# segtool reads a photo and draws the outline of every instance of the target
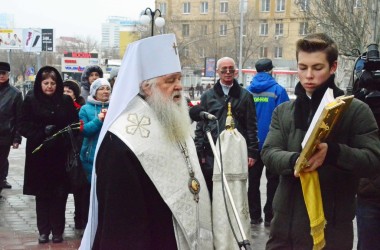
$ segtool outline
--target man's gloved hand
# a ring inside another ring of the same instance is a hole
[[[55,125],[47,125],[45,128],[44,132],[47,137],[48,137],[54,134],[56,127]]]

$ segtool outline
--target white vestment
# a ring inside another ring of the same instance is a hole
[[[224,174],[227,180],[238,215],[244,232],[247,238],[251,243],[250,220],[247,189],[248,185],[248,157],[246,141],[242,135],[235,129],[231,131],[226,130],[221,133],[216,145],[217,153],[219,159],[219,140],[221,141],[221,145],[223,169]],[[213,221],[214,243],[215,249],[220,250],[225,250],[240,249],[234,237],[229,224],[222,191],[221,174],[215,157],[214,156],[213,179],[213,198],[212,207]],[[234,230],[238,238],[239,242],[243,240],[226,191],[225,193],[228,211]]]
[[[178,249],[183,250],[191,249],[208,250],[212,250],[213,246],[211,218],[211,206],[204,178],[202,174],[198,160],[194,143],[190,136],[186,141],[189,157],[194,173],[200,184],[199,203],[196,202],[193,195],[188,188],[189,178],[188,166],[178,144],[170,141],[165,135],[164,129],[158,121],[154,112],[144,100],[137,95],[128,105],[128,106],[112,125],[110,126],[109,131],[116,135],[120,139],[133,151],[143,167],[145,171],[170,209],[173,215],[173,226],[177,242]],[[91,234],[97,233],[94,228]],[[91,229],[88,225],[86,231]],[[84,247],[80,249],[89,249]]]

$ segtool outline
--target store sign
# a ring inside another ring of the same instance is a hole
[[[92,65],[96,65],[99,63],[98,54],[98,53],[76,52],[65,52],[63,55],[61,62],[61,68],[62,72],[71,73],[78,73],[83,72],[86,66]]]
[[[67,59],[63,61],[66,63],[77,63],[77,60],[73,60]]]
[[[86,67],[76,66],[65,66],[65,70],[68,71],[72,71],[83,72],[83,71],[85,68]]]

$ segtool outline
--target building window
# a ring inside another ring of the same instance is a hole
[[[354,0],[354,8],[361,8],[362,6],[362,0]]]
[[[200,9],[200,13],[203,14],[207,14],[208,12],[208,2],[201,2]]]
[[[275,47],[274,53],[274,57],[277,58],[282,58],[282,54],[283,48],[281,47]]]
[[[261,0],[261,12],[269,12],[270,10],[270,0]]]
[[[299,31],[299,35],[306,35],[307,33],[308,27],[308,23],[306,22],[301,22],[300,24]]]
[[[276,0],[276,10],[277,12],[281,12],[285,11],[285,0]]]
[[[200,31],[201,35],[207,35],[208,31],[208,26],[206,25],[201,25],[201,30]]]
[[[183,13],[185,14],[189,14],[190,12],[190,6],[191,8],[190,2],[186,2],[184,3],[183,4]]]
[[[302,11],[308,11],[309,9],[309,0],[299,0],[299,4],[301,12]]]
[[[220,13],[227,13],[228,11],[228,2],[220,2]]]
[[[260,58],[267,57],[268,57],[268,48],[266,47],[260,47],[259,50],[259,56]]]
[[[220,36],[226,36],[227,34],[227,24],[224,24],[220,25]]]
[[[182,36],[184,37],[188,37],[190,33],[190,28],[189,24],[182,24]]]
[[[275,35],[278,36],[283,36],[283,23],[276,23],[275,26]]]
[[[189,48],[187,47],[186,46],[183,50],[183,56],[188,57],[189,57],[190,52],[189,54]]]
[[[159,6],[159,10],[160,10],[162,15],[166,15],[167,13],[167,4],[165,3],[159,3],[158,8]]]
[[[268,28],[269,26],[267,21],[265,20],[263,21],[261,21],[260,24],[260,36],[267,36],[268,34]]]

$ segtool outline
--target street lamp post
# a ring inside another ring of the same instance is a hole
[[[240,20],[239,39],[239,66],[238,64],[239,69],[238,80],[240,84],[243,83],[242,64],[243,43],[243,29],[244,21],[243,17],[244,13],[244,4],[243,0],[240,0]],[[245,87],[245,82],[244,85]]]
[[[161,12],[158,8],[154,11],[153,12],[150,8],[146,8],[143,15],[141,15],[140,20],[140,22],[144,25],[148,25],[151,21],[151,36],[155,35],[154,34],[154,25],[155,25],[160,28],[164,26],[165,25],[165,21],[163,17],[161,16]],[[156,19],[154,18],[157,12],[159,13],[159,15]]]

